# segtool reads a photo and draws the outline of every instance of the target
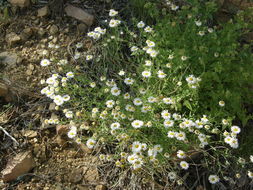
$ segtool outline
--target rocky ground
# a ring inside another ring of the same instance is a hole
[[[48,190],[65,190],[72,189],[83,190],[90,189],[103,190],[107,189],[106,177],[105,172],[110,173],[109,170],[103,171],[103,165],[98,159],[95,152],[91,152],[87,147],[71,143],[65,138],[66,126],[44,125],[45,118],[55,118],[54,105],[40,94],[40,80],[46,77],[49,71],[40,67],[40,60],[45,56],[71,60],[73,53],[73,47],[76,42],[83,42],[84,48],[89,49],[93,44],[84,37],[89,28],[96,25],[107,15],[107,11],[112,7],[116,8],[122,6],[126,1],[91,1],[75,1],[66,9],[64,13],[57,16],[51,12],[49,7],[42,3],[32,5],[28,8],[27,0],[12,0],[12,4],[19,7],[12,7],[13,12],[17,12],[11,18],[0,22],[0,140],[0,189],[8,190],[15,189],[21,190],[25,189]],[[225,20],[230,18],[226,11],[221,11],[217,18]],[[229,7],[225,3],[224,8]],[[252,35],[248,37],[252,40]]]
[[[23,6],[17,5],[20,8],[15,8],[19,16],[14,16],[10,19],[0,22],[0,100],[0,168],[1,172],[0,185],[0,189],[51,189],[63,190],[70,189],[78,189],[82,190],[91,189],[103,190],[106,189],[106,185],[99,175],[101,172],[98,168],[100,163],[95,154],[90,152],[86,147],[70,143],[64,136],[66,130],[66,126],[49,126],[43,124],[44,119],[49,117],[54,118],[54,114],[51,115],[54,105],[40,95],[40,80],[46,76],[49,71],[41,69],[40,61],[44,56],[71,59],[72,53],[72,45],[76,42],[80,42],[90,47],[90,42],[85,40],[85,35],[91,25],[95,25],[99,17],[106,10],[105,7],[111,5],[104,2],[82,1],[78,1],[68,6],[63,16],[55,16],[51,13],[49,8],[43,4],[32,5],[29,9],[25,8],[27,5],[25,0]],[[14,4],[21,1],[13,1]]]

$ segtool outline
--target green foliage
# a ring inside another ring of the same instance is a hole
[[[64,72],[73,71],[75,76],[71,73],[67,73],[66,78],[61,75],[51,76],[47,81],[48,85],[43,92],[57,104],[64,107],[63,112],[68,119],[62,119],[62,123],[71,123],[72,127],[68,135],[78,142],[85,142],[90,149],[96,146],[110,146],[114,150],[113,157],[115,164],[123,170],[126,166],[136,171],[142,169],[152,174],[158,172],[160,167],[172,172],[177,172],[181,169],[188,169],[188,163],[181,160],[187,157],[194,166],[194,160],[188,155],[189,151],[195,151],[205,156],[202,161],[197,161],[200,166],[209,170],[210,174],[216,174],[224,178],[227,174],[228,168],[236,173],[229,164],[238,161],[231,149],[239,148],[238,135],[241,129],[237,126],[233,126],[234,119],[240,119],[244,126],[251,117],[247,115],[245,104],[252,104],[252,94],[248,88],[253,81],[252,75],[253,69],[252,62],[251,44],[240,44],[240,37],[253,27],[245,21],[245,12],[238,13],[233,20],[222,25],[214,25],[213,16],[217,9],[216,4],[212,1],[205,1],[201,2],[194,0],[178,5],[168,2],[158,2],[132,0],[133,9],[137,12],[137,18],[132,18],[130,26],[123,21],[115,19],[117,12],[113,11],[109,23],[103,23],[108,26],[106,33],[104,29],[98,28],[88,34],[98,45],[86,52],[86,56],[82,58],[78,67],[67,65],[63,67]],[[69,94],[70,100],[61,101]],[[91,137],[84,136],[84,129],[88,133]],[[145,16],[145,21],[149,26],[139,19]],[[212,183],[219,182],[208,179]],[[183,150],[183,156],[178,154]],[[219,180],[216,175],[214,180]]]

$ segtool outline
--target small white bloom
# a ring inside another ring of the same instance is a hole
[[[118,13],[118,11],[113,10],[115,9],[110,9],[109,14],[110,17],[113,17],[117,15]]]
[[[202,22],[198,20],[196,22],[195,20],[195,24],[198,26],[201,26],[202,24]]]
[[[222,100],[220,101],[219,102],[219,106],[224,107],[225,106],[225,102]]]
[[[50,60],[46,59],[42,59],[44,60],[41,60],[40,65],[44,67],[50,65],[51,64]]]
[[[145,24],[143,21],[140,21],[137,25],[138,28],[144,28]]]
[[[150,33],[154,30],[149,26],[146,26],[144,29],[145,32]]]
[[[71,111],[67,111],[65,114],[66,117],[69,118],[73,118],[73,112]]]
[[[142,145],[139,141],[135,141],[134,143],[133,141],[132,148],[133,153],[137,153],[141,151],[142,147]]]
[[[68,72],[67,74],[66,72],[66,77],[69,78],[73,78],[74,77],[74,73],[72,72]]]
[[[122,22],[119,20],[111,19],[109,23],[109,26],[112,27],[116,27]]]
[[[220,179],[219,178],[217,175],[210,175],[208,178],[208,179],[211,184],[215,184],[219,182]]]
[[[68,132],[67,136],[72,139],[73,138],[77,135],[77,131],[72,129]]]
[[[142,105],[142,100],[139,98],[135,98],[133,101],[134,105],[138,106],[141,105]]]
[[[238,134],[242,131],[241,130],[238,126],[232,126],[231,128],[231,132],[237,134]]]
[[[87,140],[86,144],[89,149],[91,149],[95,146],[96,142],[94,139],[91,139]]]
[[[124,83],[128,85],[132,85],[134,82],[135,81],[131,78],[126,78],[124,81]]]
[[[151,72],[149,71],[143,71],[142,74],[143,77],[148,78],[151,76]]]
[[[139,48],[137,46],[133,46],[130,48],[131,52],[134,52],[138,50]]]
[[[181,150],[178,150],[177,153],[177,157],[181,159],[185,158],[186,156],[185,152]]]
[[[114,104],[115,106],[115,101],[113,100],[109,100],[107,101],[106,102],[106,106],[109,108],[113,108]]]
[[[93,59],[93,55],[87,55],[86,57],[86,61],[89,61]]]
[[[125,71],[121,70],[118,74],[121,76],[124,76],[125,75]]]
[[[111,126],[110,126],[112,130],[115,130],[120,128],[120,123],[116,122],[114,123],[112,123]]]
[[[165,128],[172,127],[174,125],[174,121],[169,119],[168,119],[164,121],[164,124]]]
[[[164,78],[168,75],[166,74],[161,70],[160,69],[157,73],[158,77],[160,78]]]
[[[185,170],[187,170],[189,168],[189,164],[185,161],[181,161],[180,164],[181,168]]]
[[[141,128],[143,126],[144,122],[140,120],[135,120],[130,124],[135,128]]]
[[[146,60],[145,63],[146,66],[152,66],[152,62],[150,60]]]
[[[119,90],[116,86],[112,88],[111,87],[111,91],[112,95],[116,96],[120,95],[121,92],[120,89]]]

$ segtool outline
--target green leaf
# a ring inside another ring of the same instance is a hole
[[[189,101],[187,100],[185,100],[183,104],[184,105],[190,110],[192,111],[192,107]]]

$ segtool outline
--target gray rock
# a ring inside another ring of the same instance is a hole
[[[4,52],[0,53],[0,64],[4,64],[8,69],[11,68],[13,68],[18,64],[22,62],[22,60],[17,54],[10,52]]]
[[[27,173],[33,168],[35,167],[35,162],[33,157],[30,151],[26,151],[28,152],[23,152],[18,154],[12,159],[8,162],[6,167],[5,169],[1,171],[3,181],[6,182],[8,182],[16,179],[20,176]]]
[[[91,26],[93,24],[94,20],[94,16],[88,13],[82,9],[71,5],[68,5],[65,9],[66,14],[69,16],[79,20],[86,24],[87,26]]]
[[[49,7],[47,6],[45,6],[43,7],[39,9],[38,8],[38,12],[37,16],[40,17],[44,17],[49,15],[50,13]]]
[[[21,41],[21,37],[16,34],[17,33],[12,32],[7,34],[6,35],[5,39],[8,44],[8,45],[12,46],[20,42]]]
[[[12,4],[10,5],[21,7],[22,8],[27,7],[31,4],[30,0],[10,0],[8,1]]]
[[[80,23],[82,24],[77,25],[77,30],[79,34],[82,34],[86,32],[88,28],[86,24]]]
[[[57,26],[56,25],[52,25],[49,30],[49,32],[52,36],[53,35],[57,34],[59,30]]]

